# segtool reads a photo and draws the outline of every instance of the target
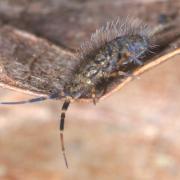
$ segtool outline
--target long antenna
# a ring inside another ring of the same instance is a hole
[[[60,138],[61,148],[65,163],[65,164],[68,169],[68,164],[65,151],[64,140],[63,134],[65,121],[65,114],[70,104],[70,99],[67,98],[63,104],[62,109],[60,123]]]
[[[55,93],[53,94],[48,96],[44,96],[30,99],[21,101],[7,102],[0,102],[0,104],[5,105],[16,105],[21,104],[32,103],[42,101],[46,101],[44,100],[59,98],[60,93]]]

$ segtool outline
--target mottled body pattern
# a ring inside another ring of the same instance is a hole
[[[63,134],[65,117],[65,113],[71,101],[76,99],[87,98],[91,98],[95,104],[98,98],[97,93],[100,86],[104,93],[105,93],[107,85],[110,83],[116,78],[122,80],[126,77],[131,75],[127,68],[133,64],[140,67],[143,63],[141,59],[149,50],[151,43],[152,36],[150,33],[149,28],[138,21],[126,18],[122,20],[117,19],[117,20],[106,24],[106,25],[98,30],[92,35],[90,40],[83,43],[78,51],[77,55],[77,59],[79,59],[75,65],[71,68],[69,76],[65,82],[63,90],[58,91],[52,94],[48,97],[40,97],[25,101],[13,102],[1,102],[0,104],[21,104],[33,102],[42,101],[48,99],[58,99],[65,98],[65,101],[62,107],[61,119],[60,124],[60,138],[63,155],[68,168],[66,157],[63,139]]]
[[[63,131],[64,127],[65,112],[70,104],[70,99],[87,98],[92,98],[95,105],[96,103],[97,97],[96,93],[98,85],[102,85],[105,91],[109,81],[110,82],[114,78],[121,78],[122,80],[126,77],[130,75],[129,72],[123,70],[130,64],[136,64],[140,66],[144,63],[140,59],[148,50],[151,45],[149,29],[137,21],[121,21],[117,20],[117,21],[109,23],[104,27],[96,31],[96,33],[91,36],[91,40],[84,43],[81,47],[79,57],[80,61],[74,68],[71,78],[65,85],[64,89],[64,93],[67,98],[63,106],[66,106],[66,108],[62,108],[63,112],[62,111],[61,117],[60,130]],[[64,152],[64,148],[63,135],[61,132],[62,151]],[[65,153],[64,158],[67,164]]]
[[[102,47],[95,51],[97,52],[92,52],[84,57],[81,61],[80,65],[77,65],[71,80],[65,87],[65,93],[70,95],[73,98],[80,98],[86,96],[91,95],[93,91],[95,92],[97,87],[99,83],[103,84],[103,82],[107,82],[107,80],[112,78],[118,76],[122,78],[128,76],[127,72],[123,72],[123,68],[129,63],[133,63],[141,65],[143,63],[139,59],[147,50],[149,44],[148,39],[137,34],[133,34],[131,35],[127,35],[122,37],[118,37],[110,42],[107,43]]]

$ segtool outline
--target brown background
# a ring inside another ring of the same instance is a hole
[[[9,106],[0,106],[0,179],[15,180],[36,180],[83,179],[100,179],[107,180],[111,179],[120,180],[154,180],[158,179],[163,180],[180,179],[180,96],[179,92],[180,84],[180,73],[179,69],[180,65],[179,56],[178,56],[144,74],[127,85],[120,91],[100,102],[95,107],[91,104],[77,103],[72,104],[67,114],[67,120],[65,132],[65,139],[67,154],[70,166],[68,170],[65,167],[62,155],[61,156],[59,141],[58,120],[62,103],[61,101],[51,101],[29,105]],[[0,96],[2,100],[12,100],[25,99],[31,97],[17,92],[1,89]],[[74,35],[68,32],[65,38],[67,43],[71,43],[70,47],[76,47],[82,37],[87,35],[77,36],[70,42]],[[112,11],[108,10],[106,6],[106,11],[112,13]],[[73,33],[79,30],[75,28]],[[84,28],[82,31],[87,32]]]
[[[179,57],[176,57],[143,75],[126,86],[121,91],[98,103],[96,107],[91,104],[74,103],[71,107],[68,113],[65,134],[65,140],[70,169],[66,170],[60,150],[59,143],[58,119],[60,112],[60,102],[47,102],[30,105],[21,105],[14,107],[10,107],[1,106],[0,111],[0,145],[1,149],[0,158],[0,175],[1,179],[68,179],[132,179],[143,180],[160,179],[164,180],[176,179],[180,179],[180,142],[179,138],[180,134],[180,98],[179,91],[180,85]],[[1,89],[1,99],[6,100],[11,99],[21,99],[30,97],[18,93]]]

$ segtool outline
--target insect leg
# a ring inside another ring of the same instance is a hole
[[[66,166],[68,169],[68,164],[65,152],[64,139],[63,134],[64,128],[65,118],[65,114],[70,104],[70,99],[66,99],[64,103],[63,103],[61,115],[60,124],[60,136],[61,148],[63,155]]]
[[[123,76],[123,78],[127,78],[130,77],[134,79],[137,79],[135,78],[140,79],[131,73],[129,72],[124,72],[120,70],[119,71],[113,72],[107,77],[110,78],[115,78],[121,76]]]
[[[112,72],[109,76],[108,74],[108,78],[113,78],[121,76],[128,77],[132,75],[126,72],[124,72],[120,70],[118,71]]]
[[[92,94],[93,104],[96,105],[97,100],[95,87],[93,87],[92,90]]]

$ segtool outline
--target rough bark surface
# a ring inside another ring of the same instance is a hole
[[[57,90],[61,90],[63,86],[63,83],[68,75],[68,70],[76,60],[73,54],[60,48],[48,43],[47,41],[38,38],[25,32],[19,31],[14,28],[7,26],[3,26],[0,30],[0,58],[1,70],[0,77],[1,85],[7,87],[17,89],[15,88],[21,89],[27,92],[31,92],[45,94],[49,94]]]
[[[180,66],[179,55],[156,67],[159,62],[163,62],[162,58],[168,59],[180,46],[179,37],[169,43],[157,56],[156,61],[152,61],[134,73],[138,75],[142,71],[153,68],[149,71],[125,86],[118,93],[114,93],[94,106],[90,103],[73,103],[67,114],[65,136],[65,144],[70,168],[66,170],[63,159],[60,152],[59,141],[58,121],[61,101],[56,101],[15,106],[0,106],[0,179],[5,180],[61,180],[88,180],[97,179],[110,180],[180,180],[180,95],[179,91],[180,87]],[[34,78],[38,84],[29,80],[24,81],[22,76],[27,77],[29,69],[28,63],[34,65],[41,62],[45,69],[53,73],[58,71],[49,69],[50,62],[57,63],[66,62],[62,59],[72,55],[81,42],[89,37],[91,33],[105,22],[118,16],[133,14],[148,23],[156,27],[159,23],[174,22],[179,19],[180,1],[176,0],[142,0],[135,1],[111,0],[70,0],[1,0],[0,5],[0,37],[1,41],[0,56],[1,67],[0,72],[5,77],[1,82],[3,86],[18,87],[24,91],[44,95],[52,89],[46,86],[38,78]],[[0,88],[0,99],[4,101],[16,101],[33,97],[22,93]],[[167,41],[167,33],[176,31],[179,24],[175,23],[177,28],[172,28],[160,34],[161,40]],[[45,79],[47,72],[42,71],[43,75],[33,74]],[[73,53],[66,52],[62,47],[72,50]],[[12,62],[12,67],[10,72],[6,69]],[[28,10],[23,14],[23,9],[28,9],[24,6],[29,5]],[[34,58],[38,57],[37,61],[32,62]],[[54,57],[46,59],[46,55]],[[12,70],[18,70],[20,74],[16,73]],[[40,68],[37,64],[38,73]],[[127,79],[124,83],[131,81]],[[72,62],[67,58],[68,63]],[[44,58],[48,65],[44,63]]]
[[[164,25],[168,27],[158,33],[154,43],[159,45],[159,49],[152,55],[155,57],[146,58],[146,62],[156,61],[160,57],[180,48],[180,42],[179,38],[180,34],[179,19],[180,4],[178,1],[175,3],[171,3],[171,1],[146,3],[142,2],[121,2],[116,0],[112,2],[106,1],[47,1],[10,1],[0,2],[0,20],[1,24],[0,33],[0,54],[1,76],[0,80],[2,86],[37,94],[46,95],[63,88],[64,82],[68,75],[68,71],[77,60],[75,57],[75,53],[71,53],[70,49],[73,51],[79,47],[80,42],[88,38],[93,31],[108,20],[114,19],[118,17],[123,17],[130,16],[141,19],[146,23],[152,26],[152,32],[156,28]],[[108,92],[117,87],[121,80],[117,80],[111,84],[107,91]],[[132,67],[132,72],[137,71],[138,67]],[[57,45],[57,46],[47,43],[47,40]],[[34,34],[35,36],[24,32],[26,31]],[[37,35],[45,39],[45,40],[37,38]],[[19,29],[24,31],[17,30]]]

